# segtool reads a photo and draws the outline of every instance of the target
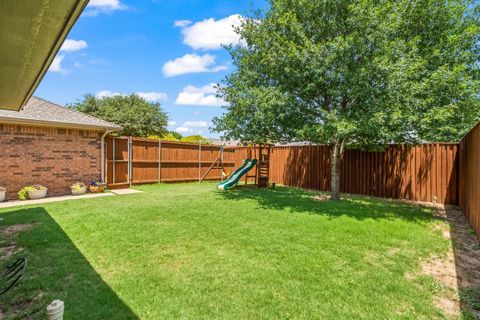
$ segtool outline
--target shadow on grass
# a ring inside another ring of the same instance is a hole
[[[342,201],[320,200],[315,200],[313,196],[324,194],[320,192],[286,187],[277,187],[274,189],[259,189],[249,186],[245,187],[241,186],[229,192],[219,192],[219,197],[233,201],[252,200],[256,201],[260,207],[264,209],[287,210],[293,213],[305,213],[323,215],[332,218],[347,216],[358,220],[371,219],[381,219],[385,220],[402,219],[422,223],[438,219],[432,214],[430,209],[399,202],[379,199],[366,196],[342,195]]]
[[[331,218],[346,216],[359,220],[370,219],[402,219],[415,223],[427,223],[434,220],[445,220],[450,226],[450,234],[453,251],[455,274],[457,278],[456,287],[459,293],[460,305],[462,312],[462,319],[480,319],[480,245],[476,239],[473,231],[461,211],[450,208],[446,210],[446,217],[440,217],[433,214],[432,207],[399,202],[365,196],[343,195],[342,201],[332,201],[328,200],[314,201],[313,196],[327,194],[321,192],[285,187],[278,187],[274,189],[258,189],[250,186],[246,187],[241,186],[229,192],[219,192],[218,196],[231,201],[255,200],[260,208],[265,209],[286,210],[292,213],[301,213],[322,215]],[[448,274],[447,271],[437,270],[439,274]]]
[[[0,215],[4,219],[0,223],[0,247],[15,245],[18,251],[12,256],[8,258],[8,262],[14,260],[20,256],[28,256],[29,262],[25,274],[16,286],[0,298],[0,309],[8,319],[43,318],[46,306],[54,299],[59,299],[65,301],[65,319],[139,319],[132,311],[101,278],[83,255],[62,229],[50,216],[43,207],[22,209],[8,212]],[[6,227],[27,223],[32,225],[28,228],[17,233],[4,232]],[[0,260],[0,263],[5,264],[7,260]]]

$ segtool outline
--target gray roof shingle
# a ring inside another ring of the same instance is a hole
[[[32,97],[21,111],[0,110],[0,122],[19,123],[37,124],[68,127],[110,130],[121,130],[122,128],[116,124],[76,111],[72,110],[49,101],[36,97]]]

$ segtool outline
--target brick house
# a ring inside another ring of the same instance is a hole
[[[122,128],[112,123],[78,112],[74,111],[45,100],[33,96],[21,111],[0,110],[0,186],[6,187],[8,191],[7,199],[17,199],[17,193],[24,185],[41,184],[49,188],[48,195],[60,195],[70,193],[70,186],[72,182],[79,181],[87,183],[93,179],[104,178],[104,140],[108,133],[119,130]]]

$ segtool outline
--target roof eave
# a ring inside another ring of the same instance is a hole
[[[31,97],[48,70],[52,62],[71,29],[87,5],[90,0],[69,0],[67,5],[65,0],[56,2],[52,0],[52,2],[42,2],[43,7],[47,7],[50,11],[42,16],[46,22],[37,26],[38,33],[22,30],[15,34],[15,29],[4,28],[6,36],[11,38],[15,36],[23,40],[14,42],[20,47],[24,46],[15,55],[28,62],[18,63],[18,60],[9,60],[7,59],[0,61],[0,65],[3,69],[3,75],[8,74],[1,80],[7,83],[15,83],[17,90],[9,90],[9,86],[4,86],[0,97],[0,109],[18,111],[22,109]],[[5,10],[3,14],[8,14],[8,9],[15,6],[19,7],[16,12],[22,12],[22,6],[29,8],[33,7],[32,3],[28,2],[6,2],[3,7]],[[50,24],[50,31],[44,27],[48,22],[48,18],[53,19],[55,13],[58,16],[63,15],[62,19],[57,19],[59,25],[54,25]],[[18,70],[24,70],[25,75],[19,71],[18,73],[6,72],[4,71],[14,67]],[[43,43],[45,45],[37,51],[36,43]],[[3,45],[4,52],[11,52],[10,47]],[[24,13],[18,19],[28,17],[28,13]],[[22,45],[22,41],[33,44],[30,46]],[[18,74],[17,78],[13,78],[12,74]],[[35,21],[35,16],[32,16],[30,20]],[[42,12],[31,11],[39,15]],[[30,71],[26,72],[27,67]],[[17,81],[21,84],[17,85]]]
[[[60,122],[41,120],[20,119],[16,119],[5,117],[0,117],[0,123],[9,124],[26,125],[47,127],[51,127],[62,128],[83,130],[100,131],[110,131],[112,132],[121,131],[123,128],[119,126],[102,126],[88,125],[68,123],[64,122]]]
[[[89,2],[89,0],[78,0],[74,10],[73,9],[72,13],[66,21],[63,27],[61,32],[52,46],[49,54],[46,58],[44,63],[42,67],[23,100],[21,106],[17,109],[20,110],[24,107],[31,97],[48,70],[52,62],[69,33],[72,28]]]

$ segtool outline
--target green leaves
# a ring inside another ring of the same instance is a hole
[[[86,94],[82,100],[69,106],[71,108],[100,118],[122,126],[123,130],[118,134],[128,136],[147,137],[151,135],[156,135],[161,136],[167,132],[166,128],[168,119],[167,115],[161,108],[160,104],[147,101],[136,94],[126,95],[116,95],[109,97],[97,98],[90,94]]]

